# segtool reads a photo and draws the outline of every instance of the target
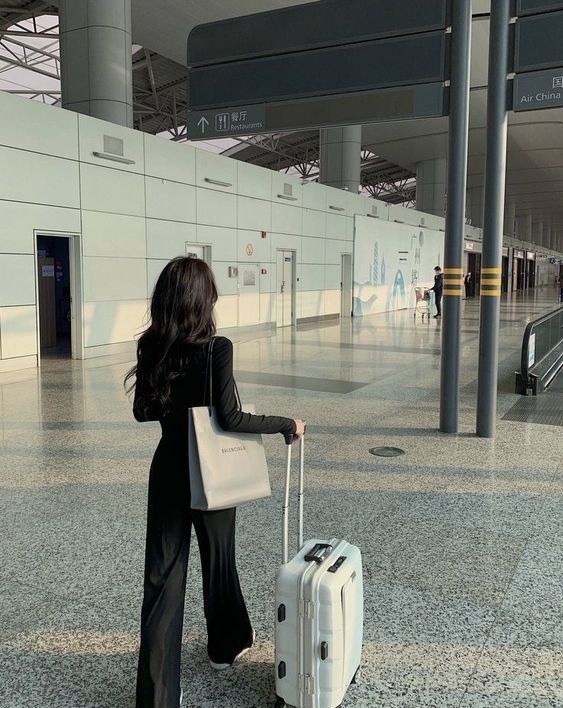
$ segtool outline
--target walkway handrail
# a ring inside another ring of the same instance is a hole
[[[563,367],[563,306],[529,323],[526,328],[523,340],[521,359],[521,371],[516,373],[516,392],[527,396],[528,389],[532,389],[533,396],[546,389]]]

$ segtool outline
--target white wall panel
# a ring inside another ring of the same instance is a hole
[[[242,230],[238,230],[238,247],[237,260],[241,262],[250,262],[257,263],[261,261],[266,262],[271,262],[271,250],[272,238],[261,239],[261,231]],[[250,256],[247,251],[248,246],[252,248],[253,253]]]
[[[147,301],[145,299],[138,301],[131,300],[124,302],[87,302],[84,307],[84,321],[85,347],[89,347],[131,341],[146,327],[147,317]]]
[[[272,218],[271,216],[272,206],[270,202],[238,195],[237,199],[238,227],[242,229],[247,229],[267,232],[271,231]]]
[[[224,193],[207,189],[197,189],[197,220],[198,224],[210,225],[236,228],[237,218],[237,195]]]
[[[145,216],[144,176],[128,173],[121,170],[81,163],[80,171],[82,208],[88,210],[130,215],[135,216]]]
[[[170,259],[150,259],[146,261],[147,269],[147,293],[149,297],[151,297],[158,278],[164,268],[169,262]]]
[[[186,243],[195,243],[197,240],[197,225],[179,222],[147,219],[146,223],[147,237],[147,258],[165,259],[170,260],[175,257],[185,255],[185,247]]]
[[[196,176],[196,150],[193,146],[174,142],[161,137],[144,134],[145,146],[145,168],[147,176],[157,177],[195,186]]]
[[[330,213],[327,213],[327,225],[326,234],[327,238],[338,239],[343,240],[347,238],[349,227],[349,222],[353,218]]]
[[[303,224],[302,231],[304,236],[315,236],[321,238],[325,238],[326,234],[326,218],[327,216],[325,212],[308,209],[303,209]]]
[[[79,133],[79,152],[81,161],[105,167],[115,168],[125,172],[144,173],[144,154],[143,133],[123,126],[84,115],[79,115],[78,129]],[[130,165],[94,155],[95,152],[105,154],[104,136],[122,141],[123,157],[134,162]]]
[[[340,289],[341,278],[342,270],[341,265],[326,265],[325,268],[325,283],[324,287],[327,289]]]
[[[238,297],[238,277],[229,277],[229,267],[232,266],[236,267],[237,266],[236,262],[229,263],[221,262],[214,262],[212,267],[218,291],[220,296],[234,296]]]
[[[238,161],[228,158],[222,157],[203,149],[196,149],[196,184],[201,188],[217,191],[236,193],[238,185]]]
[[[146,258],[146,244],[145,221],[144,217],[136,217],[83,210],[82,216],[83,255],[88,256],[96,256],[140,258]]]
[[[302,203],[304,208],[306,208],[321,211],[325,211],[326,207],[326,191],[327,187],[314,182],[306,182],[302,188]]]
[[[147,297],[146,261],[142,259],[114,258],[89,257],[84,259],[84,296],[85,302],[139,300]]]
[[[276,292],[276,263],[262,262],[260,265],[260,271],[264,270],[267,272],[265,273],[260,272],[260,293],[272,293]]]
[[[350,193],[344,190],[326,186],[325,189],[325,210],[330,213],[332,212],[347,216],[350,212],[349,205],[349,199]]]
[[[324,291],[323,304],[323,314],[340,314],[341,310],[341,292],[340,287],[339,289],[327,290]]]
[[[319,289],[318,291],[298,292],[296,300],[297,308],[297,317],[298,319],[302,318],[315,317],[322,314],[323,300],[323,292]]]
[[[197,240],[199,243],[211,246],[212,256],[213,261],[221,261],[236,262],[237,258],[237,230],[233,228],[223,228],[212,226],[197,225]]]
[[[300,207],[287,205],[273,202],[272,207],[272,231],[278,233],[292,234],[301,235],[303,226],[303,211]]]
[[[301,262],[305,264],[324,264],[325,260],[325,243],[324,239],[316,238],[302,237]]]
[[[319,265],[301,264],[298,268],[299,281],[297,284],[298,291],[311,290],[323,290],[325,287],[325,266]]]
[[[157,178],[146,177],[146,213],[149,218],[196,223],[196,192],[195,187]]]
[[[78,159],[78,115],[70,111],[64,111],[18,96],[13,96],[1,90],[0,95],[0,115],[3,123],[9,119],[9,126],[0,130],[0,145],[76,160]]]
[[[238,194],[264,200],[270,202],[271,198],[272,182],[272,171],[268,170],[243,162],[237,160],[238,178]]]
[[[302,237],[280,233],[272,233],[272,259],[275,261],[277,257],[276,255],[276,251],[285,249],[289,250],[296,251],[297,255],[297,262],[300,262],[301,258],[301,247]]]
[[[218,301],[215,310],[217,326],[219,329],[224,328],[234,327],[238,326],[238,295],[234,295],[230,296],[221,296]]]
[[[289,204],[300,207],[303,205],[303,186],[300,179],[276,172],[272,172],[272,185],[271,198],[273,203]],[[291,194],[287,193],[291,190]]]
[[[2,274],[0,278],[0,306],[21,305],[29,305],[35,303],[35,261],[34,256],[28,255],[0,254],[0,273]]]
[[[78,163],[73,161],[10,148],[0,147],[0,194],[3,199],[17,201],[78,208],[79,204],[79,180]]]
[[[346,253],[353,254],[353,245],[349,241],[339,240],[333,240],[327,239],[325,242],[325,263],[334,265],[341,264],[341,254]]]
[[[3,359],[27,356],[37,354],[36,307],[33,305],[24,307],[6,307],[0,308],[0,328],[1,358]]]
[[[275,304],[277,295],[274,293],[266,293],[262,292],[260,295],[260,319],[262,323],[273,322],[276,320]]]
[[[0,201],[0,253],[34,253],[34,230],[54,231],[74,233],[80,233],[80,210],[54,207],[17,202]]]

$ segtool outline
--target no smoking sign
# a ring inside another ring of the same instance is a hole
[[[246,247],[246,253],[249,257],[253,255],[254,251],[254,247],[252,243],[248,243]]]

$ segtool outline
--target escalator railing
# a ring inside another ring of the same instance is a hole
[[[563,367],[563,306],[558,309],[528,324],[524,334],[521,359],[521,370],[516,372],[516,393],[527,396],[530,388],[534,396],[548,388]]]

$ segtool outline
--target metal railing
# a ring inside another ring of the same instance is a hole
[[[558,309],[528,324],[524,334],[521,359],[521,370],[516,373],[516,394],[527,395],[530,388],[534,396],[546,389],[552,382],[563,367],[563,306]]]

